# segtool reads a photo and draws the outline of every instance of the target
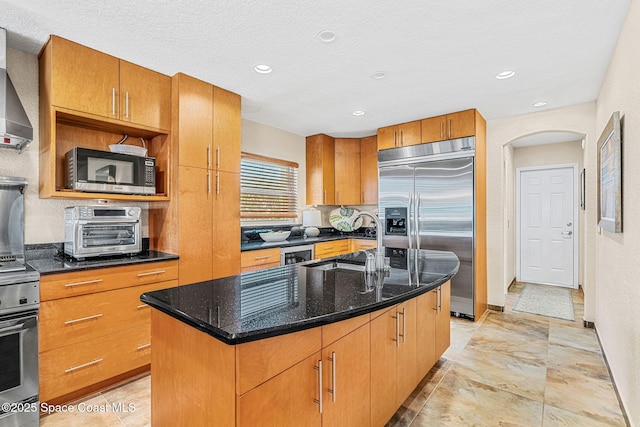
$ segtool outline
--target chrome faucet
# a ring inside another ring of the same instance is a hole
[[[374,222],[376,227],[376,245],[375,266],[376,270],[380,271],[384,270],[384,255],[382,242],[382,238],[383,232],[381,223],[378,217],[367,211],[362,211],[357,214],[351,223],[351,224],[353,230],[353,225],[358,218],[362,216],[367,216],[371,218]]]

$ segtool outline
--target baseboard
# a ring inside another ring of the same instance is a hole
[[[603,357],[604,362],[609,374],[610,379],[614,389],[624,419],[627,426],[631,425],[626,411],[622,400],[619,393],[618,388],[616,384],[607,358],[598,333],[597,328],[595,328],[595,324],[593,322],[583,321],[586,323],[590,323],[595,331],[597,340]]]
[[[514,284],[515,286],[516,280],[516,278],[514,277],[508,286],[507,291],[509,291]]]
[[[504,306],[501,306],[488,304],[488,309],[493,311],[504,312]]]

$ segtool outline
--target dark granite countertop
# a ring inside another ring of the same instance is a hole
[[[330,234],[324,235],[322,234],[317,237],[291,237],[284,241],[276,242],[252,241],[241,244],[241,251],[247,251],[272,248],[277,247],[286,247],[306,245],[330,241],[341,240],[352,238],[371,240],[376,240],[376,237],[365,236],[364,233],[351,233],[347,234]]]
[[[362,251],[337,257],[291,265],[287,265],[204,282],[146,293],[141,296],[141,301],[228,344],[237,344],[285,334],[328,324],[375,311],[415,297],[433,289],[450,279],[458,271],[459,261],[454,253],[428,250],[385,248],[385,254],[391,258],[390,271],[367,274],[362,271],[366,256]],[[342,268],[324,269],[320,266],[334,263],[341,262]]]
[[[56,244],[44,244],[42,245],[30,245],[26,251],[26,262],[42,275],[62,273],[94,269],[155,262],[179,259],[178,255],[150,250],[145,250],[137,255],[127,256],[115,256],[88,258],[83,261],[78,261],[61,253]]]

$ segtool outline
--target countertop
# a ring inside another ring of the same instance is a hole
[[[322,234],[317,237],[291,237],[286,240],[278,242],[251,241],[241,244],[241,251],[247,251],[272,248],[277,247],[287,247],[305,245],[310,245],[323,242],[348,239],[351,238],[371,240],[376,240],[376,237],[365,236],[364,233],[350,233],[348,234]]]
[[[237,344],[285,334],[328,324],[375,311],[415,297],[429,291],[446,282],[458,271],[459,261],[454,253],[428,250],[385,248],[385,254],[391,258],[390,271],[367,274],[356,269],[363,266],[366,256],[362,251],[341,256],[252,272],[220,279],[146,293],[141,296],[141,301],[228,344]],[[328,271],[313,266],[328,263],[342,262],[344,267]]]
[[[53,274],[120,266],[156,262],[179,259],[177,255],[150,250],[131,256],[115,256],[88,258],[83,261],[78,261],[65,255],[49,251],[41,250],[40,253],[34,253],[30,255],[27,251],[27,263],[42,275]]]

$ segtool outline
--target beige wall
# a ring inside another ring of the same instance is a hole
[[[34,139],[24,152],[20,155],[16,150],[0,149],[0,175],[25,177],[29,183],[25,195],[25,244],[39,243],[62,242],[64,237],[64,210],[65,206],[88,205],[96,203],[95,201],[48,199],[40,199],[38,195],[39,139],[39,130],[38,61],[37,56],[20,51],[8,49],[7,56],[7,69],[29,119],[34,129]],[[142,231],[144,236],[148,236],[147,212],[147,203],[126,203],[126,205],[139,206],[143,208],[143,223]],[[121,203],[108,202],[113,205],[125,205]]]
[[[595,325],[620,394],[632,426],[640,426],[640,323],[638,319],[640,303],[640,223],[638,219],[640,208],[640,198],[637,190],[640,186],[640,67],[640,51],[637,44],[640,39],[640,1],[634,0],[631,4],[613,56],[598,97],[595,129],[598,136],[614,111],[620,111],[623,121],[623,234],[613,234],[603,230],[596,235],[596,314]]]
[[[587,171],[587,211],[579,213],[585,225],[584,241],[580,248],[585,257],[582,285],[585,289],[585,319],[591,321],[595,320],[594,286],[589,287],[595,276],[595,208],[595,161],[591,166],[586,154],[596,144],[593,131],[596,103],[586,103],[569,107],[487,121],[487,214],[488,302],[493,305],[504,306],[507,287],[515,275],[515,150],[511,147],[511,142],[522,137],[541,132],[551,132],[566,131],[585,135],[586,148],[583,153],[583,163]],[[502,183],[500,187],[490,183]]]

